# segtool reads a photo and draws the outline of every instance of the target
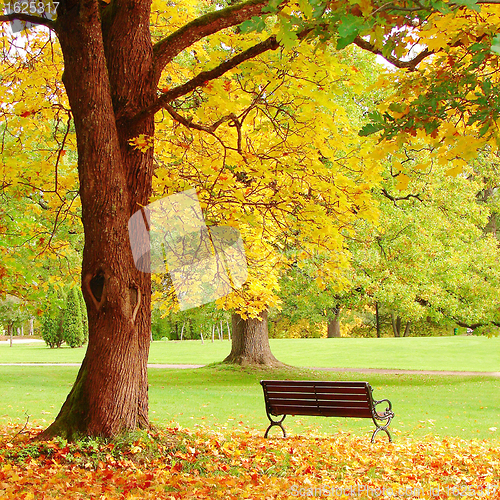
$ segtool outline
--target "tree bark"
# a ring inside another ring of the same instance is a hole
[[[375,303],[376,321],[376,332],[377,338],[381,338],[380,321],[379,306],[378,302]]]
[[[238,313],[233,313],[232,318],[232,346],[231,351],[224,363],[236,364],[244,366],[251,365],[274,367],[284,366],[284,364],[277,360],[272,353],[270,349],[268,334],[268,311],[264,311],[256,318],[243,319]]]
[[[153,160],[152,151],[142,152],[135,150],[128,144],[128,140],[141,134],[152,136],[155,128],[151,117],[131,127],[129,119],[152,102],[155,96],[152,74],[152,47],[149,29],[149,3],[131,5],[126,9],[117,5],[111,23],[101,22],[97,2],[73,2],[69,0],[58,9],[57,29],[65,63],[63,79],[73,113],[77,138],[79,181],[85,239],[82,269],[82,289],[88,313],[89,339],[87,351],[74,385],[55,421],[39,437],[44,438],[60,435],[71,439],[79,435],[115,436],[121,432],[148,426],[147,363],[150,339],[150,275],[138,271],[134,263],[128,236],[128,220],[135,211],[148,204],[152,182]]]
[[[401,329],[401,317],[399,316],[395,317],[394,313],[391,313],[391,317],[393,332],[395,337],[400,337]]]
[[[410,328],[411,322],[409,321],[407,321],[404,333],[404,337],[405,337],[409,336],[410,332]]]
[[[340,314],[340,308],[338,307],[331,310],[332,315],[333,313],[333,317],[330,316],[328,319],[327,330],[327,338],[337,338],[341,337],[339,316]]]

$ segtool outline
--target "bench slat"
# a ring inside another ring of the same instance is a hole
[[[371,418],[371,413],[368,409],[358,408],[345,408],[327,407],[319,409],[319,407],[279,405],[280,406],[273,406],[272,410],[270,413],[275,416],[286,415],[318,416],[352,417],[359,418]]]
[[[310,385],[312,386],[302,386],[298,387],[288,386],[274,386],[265,388],[268,393],[279,392],[287,392],[285,393],[294,392],[309,392],[314,391],[327,394],[330,393],[336,393],[341,394],[345,393],[360,394],[366,393],[366,387],[334,387],[316,386]]]
[[[316,399],[328,401],[340,399],[345,400],[358,400],[369,401],[369,398],[366,392],[358,394],[342,393],[329,393],[299,392],[291,393],[293,392],[275,392],[267,391],[267,398],[270,399],[289,398],[300,399],[312,399],[316,400]]]
[[[369,406],[366,401],[332,401],[318,402],[310,400],[291,400],[293,399],[286,400],[282,399],[280,400],[276,400],[268,401],[269,407],[273,409],[279,406],[286,406],[309,407],[318,407],[319,409],[328,408],[361,408],[370,410],[370,417],[371,415],[371,411]]]
[[[364,386],[368,383],[365,381],[328,381],[294,380],[265,380],[260,382],[263,383],[267,386],[278,385],[294,385],[299,386],[303,385],[328,386],[332,386],[336,385],[345,387],[346,386]]]
[[[366,385],[362,385],[358,384],[345,386],[333,384],[327,384],[329,385],[321,384],[310,383],[308,384],[299,384],[295,385],[287,384],[265,384],[266,391],[280,391],[285,392],[306,391],[315,389],[324,392],[330,392],[334,391],[345,392],[366,392]]]

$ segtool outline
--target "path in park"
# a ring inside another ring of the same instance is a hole
[[[438,375],[461,376],[479,376],[496,377],[500,378],[500,372],[484,372],[462,371],[448,371],[426,370],[381,369],[363,368],[335,368],[313,367],[306,367],[306,369],[339,372],[355,372],[365,374],[397,374],[406,375],[410,374],[421,375]],[[0,366],[66,366],[79,367],[82,363],[0,363]],[[201,368],[206,365],[194,364],[148,364],[148,368],[179,369]]]

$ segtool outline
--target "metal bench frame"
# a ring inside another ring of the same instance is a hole
[[[392,443],[388,427],[394,416],[391,403],[388,399],[374,400],[372,395],[373,390],[368,382],[334,381],[305,381],[283,380],[260,380],[263,388],[267,414],[270,424],[263,437],[267,438],[270,430],[273,426],[279,426],[283,432],[283,437],[288,436],[282,424],[287,415],[322,416],[365,418],[371,418],[376,426],[371,438],[372,443],[379,432],[384,431]],[[384,412],[377,411],[376,406],[384,402],[388,404]],[[273,420],[272,416],[282,416],[281,420]]]

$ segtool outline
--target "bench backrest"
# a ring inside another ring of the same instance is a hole
[[[275,416],[282,415],[301,415],[347,417],[372,418],[372,390],[369,382],[333,381],[301,381],[279,380],[262,380],[261,384],[264,390],[265,400],[268,413]]]

